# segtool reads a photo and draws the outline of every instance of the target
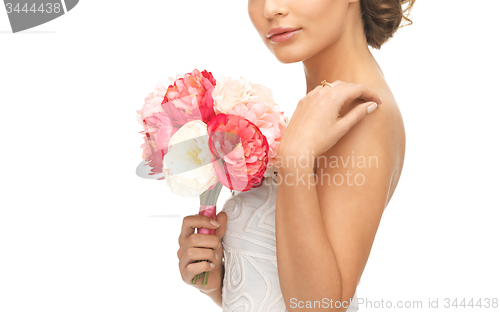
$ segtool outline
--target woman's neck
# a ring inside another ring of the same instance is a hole
[[[330,83],[339,80],[346,82],[359,83],[381,79],[385,79],[382,71],[368,47],[363,29],[362,21],[357,16],[356,8],[351,6],[348,11],[348,15],[344,29],[340,38],[332,44],[313,56],[303,61],[304,70],[307,83],[307,93],[313,89],[324,80]]]

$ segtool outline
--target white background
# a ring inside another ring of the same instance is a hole
[[[181,280],[176,253],[182,217],[199,212],[199,199],[184,199],[171,194],[164,181],[141,179],[134,174],[141,159],[141,129],[136,120],[136,112],[158,81],[197,68],[210,70],[215,76],[243,77],[271,88],[276,101],[289,117],[306,90],[302,64],[280,64],[263,45],[247,15],[246,1],[223,0],[213,1],[92,1],[86,0],[60,18],[22,33],[12,34],[5,10],[0,6],[1,183],[0,238],[0,311],[200,311],[221,311],[210,299]],[[460,298],[500,298],[498,241],[499,235],[499,110],[498,1],[417,1],[412,13],[413,25],[401,29],[380,51],[372,50],[382,69],[400,107],[406,127],[407,145],[404,169],[396,191],[384,215],[358,291],[358,297],[374,301],[422,300],[427,307],[428,299]],[[219,198],[218,211],[230,193],[225,188]],[[360,304],[360,311],[380,311],[385,309],[369,309]],[[159,218],[154,215],[180,215],[176,218]]]

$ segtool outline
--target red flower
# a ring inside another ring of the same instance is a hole
[[[191,73],[185,74],[183,78],[178,78],[173,85],[169,86],[167,90],[163,101],[161,105],[176,126],[181,127],[189,121],[200,120],[207,124],[215,116],[214,103],[212,92],[216,84],[216,81],[210,72],[205,71],[201,72],[196,69]]]
[[[262,184],[262,178],[265,172],[268,161],[269,146],[266,138],[255,124],[240,116],[220,113],[213,118],[208,124],[209,145],[213,155],[213,164],[219,181],[225,186],[232,190],[241,191],[246,191]]]

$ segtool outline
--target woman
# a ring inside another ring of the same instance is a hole
[[[193,286],[209,296],[225,311],[237,308],[241,311],[286,311],[297,310],[319,311],[325,308],[346,311],[357,310],[356,291],[369,255],[384,210],[392,196],[402,171],[405,149],[405,134],[401,114],[380,68],[367,46],[379,49],[396,32],[403,19],[410,21],[405,14],[414,4],[414,0],[248,0],[248,13],[253,24],[267,47],[281,63],[303,62],[308,93],[298,104],[279,147],[276,176],[267,177],[263,186],[233,196],[227,200],[214,225],[208,217],[194,215],[185,217],[179,240],[179,268],[183,279],[188,285],[196,274],[210,270],[209,284],[203,288],[200,280]],[[194,235],[194,228],[216,228],[216,235]],[[210,262],[194,262],[205,258]]]

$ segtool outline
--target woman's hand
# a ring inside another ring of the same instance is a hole
[[[298,156],[305,155],[306,151],[310,155],[314,150],[314,156],[319,156],[327,151],[359,121],[369,113],[373,111],[377,106],[374,102],[381,104],[382,100],[374,91],[362,84],[347,83],[340,81],[335,81],[331,87],[327,85],[323,86],[319,85],[300,100],[287,128],[280,144],[278,154],[286,159],[286,156]],[[361,99],[367,101],[357,105],[341,118],[340,115],[342,108]]]
[[[179,269],[184,282],[197,288],[206,291],[217,290],[221,285],[221,274],[209,274],[208,282],[205,288],[202,284],[202,278],[197,280],[195,285],[192,284],[193,277],[200,273],[207,271],[222,273],[222,257],[223,253],[221,244],[221,240],[226,230],[227,216],[225,212],[220,212],[216,218],[220,226],[216,226],[210,222],[214,220],[206,216],[200,215],[189,215],[184,218],[181,232],[179,238],[179,249],[177,253],[179,260]],[[196,228],[216,229],[215,235],[194,233]],[[206,261],[196,262],[196,260],[210,260]]]

